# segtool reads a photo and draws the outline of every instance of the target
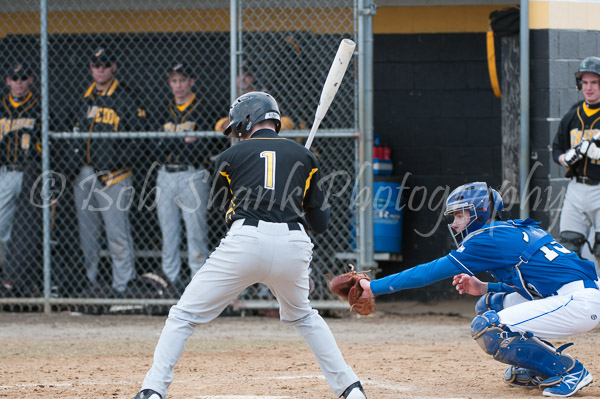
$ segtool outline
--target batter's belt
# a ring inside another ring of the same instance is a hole
[[[184,164],[179,165],[167,164],[165,166],[165,171],[168,173],[186,172],[194,168],[190,165]]]
[[[255,219],[244,219],[243,225],[246,226],[251,226],[258,227],[259,223],[259,220]],[[302,230],[298,222],[287,222],[288,228],[290,231],[295,230]]]
[[[579,183],[586,185],[595,186],[600,184],[600,180],[596,180],[588,177],[583,177],[577,176],[576,178],[576,182]]]

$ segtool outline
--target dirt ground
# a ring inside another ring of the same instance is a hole
[[[525,398],[542,397],[541,391],[507,387],[502,378],[505,366],[484,353],[468,334],[475,302],[461,300],[431,303],[400,302],[380,304],[376,314],[364,318],[342,311],[339,317],[326,318],[347,361],[359,375],[370,399],[399,398]],[[0,313],[0,398],[78,398],[130,398],[134,396],[151,364],[153,350],[165,320],[164,316],[94,316],[71,314],[32,314]],[[189,340],[175,372],[175,378],[169,393],[169,399],[201,399],[205,398],[234,399],[335,398],[324,379],[310,350],[293,328],[282,325],[276,318],[256,317],[221,317],[208,325],[199,327]],[[570,340],[552,342],[557,346],[567,342],[576,343],[568,351],[582,361],[593,375],[600,376],[600,327]],[[593,384],[579,392],[576,397],[600,397],[600,384]]]

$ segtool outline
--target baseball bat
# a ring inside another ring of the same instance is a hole
[[[321,122],[329,108],[338,90],[355,48],[355,43],[349,39],[343,39],[341,42],[334,59],[323,87],[313,123],[306,143],[305,148],[310,149],[313,140],[317,130]]]

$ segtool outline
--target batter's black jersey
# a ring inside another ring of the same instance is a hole
[[[2,105],[0,109],[0,165],[17,165],[21,166],[26,161],[32,160],[38,162],[42,159],[40,158],[41,150],[41,134],[40,105],[39,98],[30,93],[23,99],[17,101],[9,94],[2,98]]]
[[[178,132],[207,131],[212,130],[211,121],[215,118],[208,110],[208,108],[201,98],[195,95],[186,104],[180,105],[176,105],[174,98],[163,108],[167,111],[162,115],[160,130],[167,132]],[[170,164],[199,166],[202,161],[202,154],[203,150],[200,146],[201,142],[200,140],[190,143],[186,143],[183,137],[167,139],[160,139],[160,162]]]
[[[146,111],[138,106],[133,96],[118,80],[114,79],[104,91],[98,92],[95,83],[89,86],[83,97],[83,104],[82,117],[79,123],[80,130],[87,132],[97,132],[140,131],[146,129]],[[130,166],[133,149],[131,140],[119,139],[88,139],[83,147],[83,162],[99,170],[108,170],[113,171]]]
[[[304,211],[311,208],[325,208],[325,195],[322,189],[317,183],[321,177],[318,161],[310,151],[295,141],[279,137],[275,131],[267,129],[258,130],[250,139],[235,144],[217,157],[215,166],[219,175],[213,193],[218,197],[222,188],[227,190],[229,206],[225,216],[228,227],[234,220],[247,218],[273,222],[303,222]]]
[[[600,131],[600,104],[591,106],[587,106],[584,101],[575,106],[562,118],[553,142],[553,158],[558,164],[558,159],[561,154],[581,143],[582,140],[589,140]],[[589,177],[596,180],[600,180],[600,161],[590,159],[584,156],[583,158],[567,169],[566,177],[574,176]]]

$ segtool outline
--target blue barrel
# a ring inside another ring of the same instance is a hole
[[[402,225],[403,217],[402,194],[402,184],[392,179],[376,178],[373,184],[374,232],[374,252],[402,253]]]

